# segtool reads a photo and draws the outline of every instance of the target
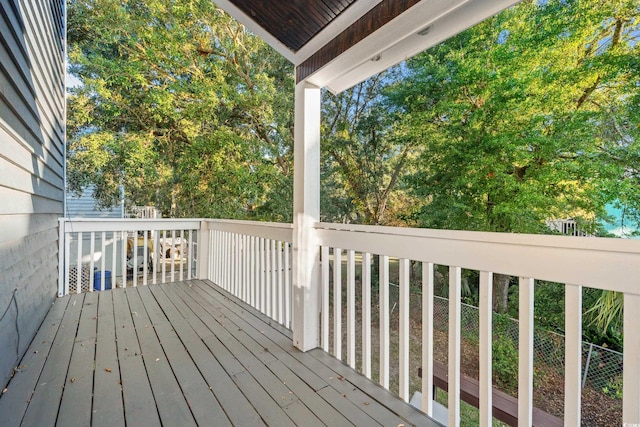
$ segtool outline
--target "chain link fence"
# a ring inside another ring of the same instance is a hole
[[[619,352],[591,343],[583,342],[582,373],[583,371],[582,387],[589,387],[610,397],[620,399],[622,392],[622,378],[623,354]],[[534,369],[542,367],[555,369],[560,374],[564,374],[565,355],[564,335],[550,331],[536,328],[534,334]],[[516,350],[518,345],[518,320],[494,312],[493,325],[494,341],[506,342]],[[479,342],[479,316],[477,307],[462,303],[461,315],[462,334],[464,338],[473,342]],[[434,327],[441,331],[446,332],[448,323],[448,299],[435,296],[434,301]]]

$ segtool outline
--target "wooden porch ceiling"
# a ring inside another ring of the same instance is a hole
[[[267,0],[231,0],[245,14],[254,18],[257,24],[261,26],[291,50],[296,52],[327,26],[356,0],[293,0],[282,2],[275,2]]]
[[[340,92],[482,21],[519,1],[515,0],[272,0],[214,0],[216,4],[246,26],[291,61],[296,67],[296,78],[298,82],[305,81],[320,87],[326,87],[334,92]]]
[[[56,300],[6,389],[0,396],[0,426],[188,426],[292,426],[413,425],[435,427],[439,424],[320,349],[304,353],[292,347],[292,333],[208,281],[192,281],[69,295]]]

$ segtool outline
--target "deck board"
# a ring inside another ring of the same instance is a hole
[[[117,350],[113,298],[113,292],[98,292],[98,319],[94,381],[92,426],[97,427],[125,427],[123,404],[123,399],[121,381]]]
[[[56,425],[61,427],[68,426],[84,426],[90,424],[94,375],[93,374],[93,366],[95,358],[95,348],[97,324],[98,293],[87,293],[84,298],[77,331],[59,410]]]
[[[222,315],[214,316],[209,313],[195,300],[188,297],[183,290],[178,287],[165,287],[165,292],[172,294],[174,304],[179,304],[184,316],[193,322],[193,326],[198,329],[203,339],[210,339],[213,334],[226,349],[229,356],[222,359],[227,362],[234,361],[233,365],[223,363],[232,379],[267,424],[280,426],[295,425],[280,406],[280,402],[291,403],[292,398],[297,399],[274,377],[268,375],[269,371],[265,369],[264,364],[231,333],[225,326],[229,326]],[[268,362],[276,359],[263,348],[260,351],[260,357]],[[241,370],[235,369],[236,365],[241,366]],[[242,335],[242,331],[235,334]],[[218,346],[217,353],[221,352]]]
[[[291,332],[207,281],[193,280],[171,284],[154,285],[69,296],[56,300],[22,362],[30,368],[17,373],[0,399],[0,425],[15,426],[49,425],[136,426],[206,425],[227,426],[264,426],[405,425],[438,426],[434,422],[339,361],[318,349],[304,353],[292,347]]]
[[[144,426],[160,426],[160,419],[143,359],[142,352],[134,326],[131,312],[124,289],[116,289],[112,291],[113,297],[118,358],[120,369],[125,419],[127,425]]]
[[[148,316],[137,289],[129,288],[125,291],[128,300],[143,359],[157,408],[163,425],[171,425],[188,427],[197,425],[195,421],[176,378],[166,356]]]
[[[44,427],[55,425],[58,412],[75,339],[84,298],[84,294],[70,295],[70,300],[48,356],[22,422],[23,425]]]
[[[200,287],[212,300],[217,301],[216,307],[229,319],[233,321],[238,328],[242,329],[263,347],[267,347],[271,344],[276,344],[271,346],[270,353],[274,355],[299,376],[302,381],[308,385],[315,391],[327,386],[327,382],[319,376],[312,370],[308,369],[296,358],[291,353],[300,353],[292,347],[291,332],[267,327],[271,321],[263,315],[255,311],[242,309],[238,312],[237,305],[229,298],[220,298],[220,294],[211,287],[199,281],[195,281],[195,285]]]
[[[161,344],[165,351],[166,356],[180,385],[182,392],[192,411],[197,424],[205,425],[213,419],[217,420],[215,424],[222,427],[231,425],[224,411],[200,373],[197,366],[185,348],[169,322],[163,315],[160,307],[147,288],[140,289],[140,295],[144,303],[154,328],[157,332]]]
[[[173,328],[180,338],[189,354],[196,364],[203,377],[233,425],[242,426],[259,426],[264,425],[259,415],[252,407],[244,396],[235,385],[229,376],[222,367],[216,357],[213,357],[209,349],[178,311],[160,286],[151,286],[150,289],[158,302],[163,308]]]
[[[19,425],[26,411],[52,347],[55,337],[59,329],[68,304],[71,298],[64,298],[56,302],[49,311],[29,348],[16,371],[7,391],[0,399],[0,426],[14,426]]]

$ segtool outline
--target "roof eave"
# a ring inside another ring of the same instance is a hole
[[[411,8],[377,31],[372,34],[305,78],[309,82],[320,87],[325,87],[335,93],[341,92],[423,51],[444,41],[519,2],[519,0],[445,0],[429,1],[425,0]]]

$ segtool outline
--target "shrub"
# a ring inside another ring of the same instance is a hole
[[[500,337],[493,341],[493,377],[494,381],[500,388],[506,392],[512,392],[517,389],[518,379],[518,351],[513,341],[508,337]]]

